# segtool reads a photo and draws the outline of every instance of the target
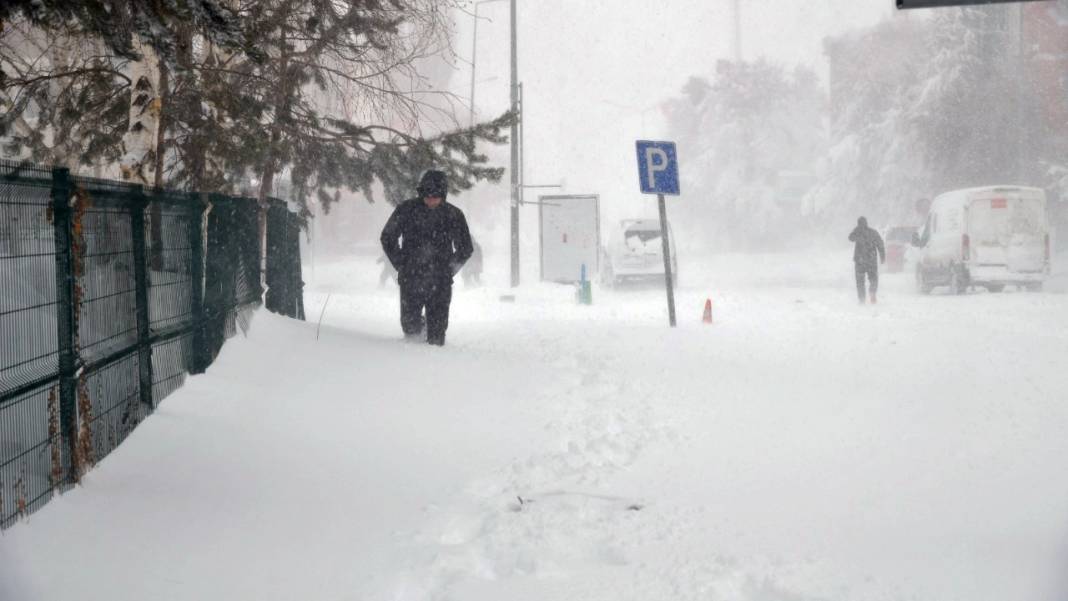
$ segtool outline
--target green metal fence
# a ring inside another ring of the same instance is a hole
[[[0,528],[7,527],[80,479],[86,470],[117,447],[146,416],[190,374],[202,373],[210,366],[227,338],[234,335],[265,296],[261,285],[260,210],[255,199],[149,189],[113,181],[71,176],[67,170],[0,161]],[[299,246],[300,220],[281,200],[271,199],[265,212],[267,309],[303,320]]]

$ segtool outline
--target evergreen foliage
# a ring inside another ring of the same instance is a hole
[[[843,216],[864,213],[880,221],[915,222],[914,206],[918,198],[930,198],[949,189],[994,184],[1022,184],[1056,189],[1068,137],[1062,124],[1050,123],[1042,116],[1037,82],[1030,79],[1033,57],[1022,47],[1011,24],[1018,14],[1005,5],[942,9],[929,20],[913,20],[879,25],[865,32],[833,40],[827,45],[832,65],[832,96],[839,99],[832,112],[832,144],[826,169],[821,174],[821,183],[808,197],[808,209],[814,214]],[[894,60],[877,60],[892,55]]]
[[[718,61],[713,79],[691,78],[682,89],[682,96],[667,103],[670,136],[677,140],[688,164],[683,187],[691,201],[680,209],[692,213],[690,222],[700,224],[718,243],[733,247],[755,245],[765,248],[779,248],[797,233],[801,212],[797,181],[809,179],[825,149],[824,117],[825,99],[814,72],[804,68],[788,69],[762,59],[752,62]]]
[[[129,60],[141,60],[141,55],[135,49],[134,36],[138,37],[168,61],[174,59],[176,30],[184,24],[197,28],[215,44],[255,55],[259,54],[243,37],[238,16],[226,0],[6,0],[0,4],[0,25],[20,17],[40,29],[100,40],[115,56]]]
[[[504,143],[503,130],[516,119],[511,113],[469,128],[460,128],[454,116],[455,98],[432,88],[422,72],[427,59],[449,55],[452,0],[169,0],[147,3],[89,0],[71,2],[19,1],[0,11],[6,29],[0,32],[0,68],[11,75],[0,85],[0,131],[5,153],[52,162],[113,165],[123,154],[123,135],[130,124],[131,64],[153,59],[134,50],[143,43],[159,53],[159,94],[161,134],[157,149],[163,184],[169,187],[254,194],[263,197],[278,193],[278,183],[306,212],[312,199],[328,208],[346,188],[373,200],[380,190],[392,204],[410,196],[422,170],[433,167],[449,172],[454,192],[470,188],[477,180],[499,181],[504,169],[491,167],[478,145]],[[66,62],[57,59],[56,44],[82,47]],[[132,24],[125,32],[110,31],[102,22]]]

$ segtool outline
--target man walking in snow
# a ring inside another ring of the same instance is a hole
[[[452,292],[452,279],[473,253],[471,238],[464,214],[459,208],[446,202],[448,187],[447,176],[443,171],[429,170],[423,175],[417,189],[419,197],[404,201],[395,210],[387,222],[381,234],[381,244],[389,260],[397,270],[400,295],[401,327],[407,339],[419,339],[425,334],[427,343],[443,346],[447,329]]]
[[[885,263],[885,250],[884,243],[879,233],[868,226],[866,217],[859,217],[857,226],[849,236],[849,240],[855,243],[854,256],[856,282],[858,299],[861,304],[865,304],[865,275],[869,283],[870,302],[874,305],[877,301],[878,279],[878,263]]]

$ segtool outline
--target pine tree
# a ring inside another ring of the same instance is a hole
[[[1027,56],[1019,56],[1009,23],[1016,13],[1009,7],[1001,5],[940,10],[932,19],[883,24],[831,42],[827,48],[833,64],[839,67],[831,91],[842,90],[840,108],[832,116],[832,145],[822,183],[809,197],[811,211],[824,217],[865,214],[878,220],[914,221],[915,200],[955,188],[1004,183],[1042,184],[1053,179],[1050,158],[1057,156],[1057,129],[1040,127],[1036,98],[1022,74]]]
[[[119,147],[129,105],[128,93],[129,80],[125,70],[126,60],[109,56],[95,40],[42,31],[23,20],[9,23],[0,34],[0,69],[9,74],[0,89],[0,136],[3,140],[3,154],[10,156],[23,156],[41,163],[64,165],[72,168],[116,162],[120,156]]]
[[[669,102],[667,110],[673,137],[679,141],[680,151],[689,157],[684,189],[693,191],[689,222],[695,224],[713,239],[730,246],[758,245],[766,248],[782,245],[798,230],[801,217],[799,198],[790,188],[792,179],[806,179],[824,150],[825,135],[823,129],[825,102],[815,74],[805,68],[789,69],[759,59],[754,62],[718,61],[713,80],[691,78],[683,88],[683,96]]]
[[[12,75],[0,87],[0,133],[9,154],[21,153],[49,163],[121,165],[124,176],[133,181],[193,190],[248,192],[253,181],[261,199],[273,193],[279,177],[303,207],[313,196],[328,207],[342,188],[358,191],[371,200],[380,186],[391,203],[408,196],[421,171],[433,167],[449,170],[455,191],[466,189],[479,180],[498,181],[504,169],[491,167],[478,145],[503,143],[502,131],[515,117],[509,114],[467,129],[457,126],[450,94],[429,88],[420,72],[421,59],[449,54],[451,0],[364,0],[341,3],[323,0],[162,0],[147,8],[136,2],[122,8],[110,2],[35,2],[9,5],[1,12],[7,26],[0,33],[0,68]],[[94,50],[69,52],[70,64],[24,56],[27,43],[45,40],[42,52],[60,38]],[[142,24],[127,36],[98,33],[94,25],[110,9],[123,20]],[[216,13],[232,16],[232,20],[207,18]]]
[[[1007,25],[1013,13],[1003,6],[953,9],[937,13],[928,34],[929,57],[919,74],[919,79],[905,97],[909,102],[902,116],[911,130],[917,133],[933,186],[939,190],[993,183],[1015,182],[1020,169],[1021,155],[1019,122],[1016,90],[1011,36]]]
[[[887,23],[825,41],[825,51],[831,61],[831,82],[830,146],[816,186],[805,199],[805,211],[813,221],[848,223],[862,213],[878,223],[905,220],[911,213],[915,200],[927,194],[930,186],[919,130],[910,123],[906,111],[916,101],[911,97],[928,54],[929,24],[923,21],[907,20]]]
[[[258,52],[244,39],[237,12],[225,0],[6,0],[0,4],[0,26],[20,17],[39,29],[79,37],[99,39],[116,57],[136,61],[142,58],[142,44],[151,48],[167,62],[173,61],[175,54],[175,30],[181,24],[191,24],[206,35],[213,43],[254,55]]]
[[[186,133],[177,147],[183,168],[175,174],[183,178],[197,177],[188,166],[206,164],[205,178],[226,186],[241,187],[243,182],[257,181],[257,194],[261,199],[273,194],[278,178],[285,178],[295,201],[305,208],[313,195],[327,208],[342,188],[356,191],[373,200],[375,183],[383,185],[387,199],[394,203],[410,192],[420,171],[431,166],[448,170],[458,191],[478,180],[498,181],[504,170],[487,166],[487,157],[476,149],[479,142],[502,143],[501,130],[512,122],[510,114],[469,129],[457,127],[451,111],[428,102],[428,96],[449,97],[441,91],[427,90],[418,71],[419,59],[448,52],[448,0],[366,0],[344,4],[319,0],[251,0],[240,6],[245,36],[263,50],[267,58],[260,63],[245,56],[206,52],[193,69],[201,99],[178,97],[173,125]],[[198,106],[211,106],[210,127],[196,127]]]
[[[149,2],[129,2],[121,0],[12,0],[0,4],[0,112],[0,137],[4,137],[5,153],[68,166],[122,163],[125,176],[151,184],[160,182],[153,174],[159,137],[154,121],[162,107],[159,76],[176,58],[176,38],[181,30],[192,28],[205,39],[256,60],[263,56],[245,40],[236,11],[223,0],[156,0]],[[56,49],[73,48],[60,58]]]

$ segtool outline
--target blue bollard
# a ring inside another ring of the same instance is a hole
[[[590,305],[592,304],[592,293],[591,284],[587,278],[587,271],[586,264],[582,264],[581,268],[579,285],[576,294],[576,299],[579,304]]]

